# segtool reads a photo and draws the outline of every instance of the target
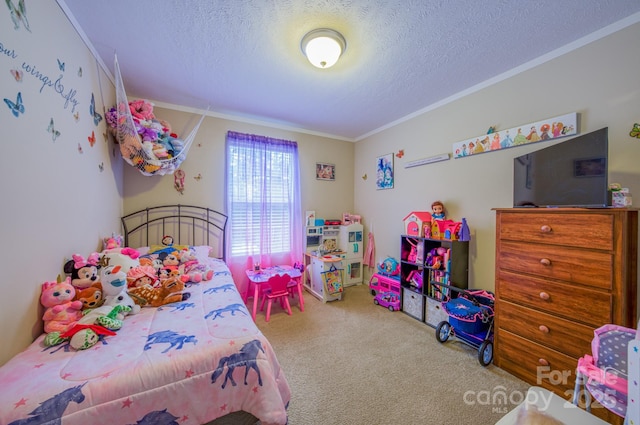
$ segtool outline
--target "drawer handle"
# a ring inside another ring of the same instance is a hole
[[[549,225],[543,225],[540,230],[541,230],[542,233],[550,233],[552,229],[551,228]]]
[[[546,258],[542,258],[540,261],[540,265],[541,264],[544,266],[550,266],[551,264],[551,260]]]
[[[549,294],[545,292],[541,292],[539,295],[541,299],[546,300],[548,300],[550,298]]]
[[[543,333],[549,333],[549,328],[544,325],[540,325],[539,328],[539,330]]]
[[[539,364],[540,364],[544,366],[548,366],[549,364],[549,362],[545,359],[541,358],[538,360]]]

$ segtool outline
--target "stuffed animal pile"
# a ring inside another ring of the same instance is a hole
[[[171,125],[166,121],[157,119],[153,112],[154,104],[142,99],[129,101],[129,108],[138,137],[130,134],[124,135],[124,140],[120,140],[122,154],[128,162],[133,163],[149,174],[153,174],[163,166],[160,161],[173,158],[181,154],[186,144],[172,130]],[[117,109],[113,106],[106,114],[106,120],[110,132],[118,137],[117,131],[118,121],[127,118],[119,115]]]
[[[71,277],[67,277],[63,282],[60,277],[57,282],[44,282],[42,286],[41,303],[46,308],[43,318],[46,335],[44,341],[44,346],[54,346],[69,341],[71,347],[80,350],[90,348],[98,342],[100,335],[116,335],[113,331],[122,328],[122,321],[117,320],[114,315],[129,308],[120,306],[116,307],[110,306],[82,309],[88,305],[97,305],[97,301],[85,303],[79,300],[75,299],[76,293],[75,289],[71,283]],[[84,290],[97,289],[94,285]]]
[[[40,300],[45,309],[43,316],[45,335],[44,346],[52,346],[67,342],[73,349],[82,350],[92,347],[104,336],[114,336],[123,325],[127,315],[138,313],[142,307],[156,307],[189,299],[191,294],[185,291],[185,286],[213,278],[213,270],[198,261],[192,247],[173,245],[171,237],[165,236],[162,245],[149,254],[141,257],[138,250],[122,246],[122,237],[114,236],[104,240],[104,249],[101,253],[94,252],[86,258],[76,253],[64,265],[65,279],[43,283]]]
[[[177,276],[186,284],[193,283],[197,283],[210,280],[213,276],[213,271],[206,265],[198,261],[192,248],[186,245],[174,245],[172,237],[168,236],[163,236],[163,245],[157,246],[152,246],[149,253],[140,258],[140,264],[155,267],[158,276],[162,277]]]

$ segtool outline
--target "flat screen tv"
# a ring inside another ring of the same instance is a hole
[[[514,158],[514,188],[513,199],[514,207],[605,207],[609,205],[608,196],[608,127],[600,129],[542,149]]]

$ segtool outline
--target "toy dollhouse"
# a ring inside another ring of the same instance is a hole
[[[431,220],[431,213],[424,211],[415,211],[410,213],[403,219],[405,230],[405,234],[410,236],[425,237],[425,226],[430,226]]]

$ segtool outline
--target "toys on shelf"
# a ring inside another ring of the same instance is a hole
[[[423,279],[422,275],[420,271],[416,269],[411,271],[408,276],[407,279],[410,285],[418,289],[422,288],[423,284]]]
[[[406,216],[403,220],[404,224],[405,234],[410,236],[425,237],[425,231],[430,228],[431,224],[431,213],[424,211],[413,211]]]
[[[379,293],[386,292],[391,292],[395,293],[400,294],[400,276],[389,276],[377,273],[374,273],[371,277],[369,283],[371,294],[375,296]]]
[[[451,219],[446,219],[446,214],[444,204],[440,201],[436,201],[431,204],[432,212],[418,211],[414,211],[410,213],[403,219],[404,225],[404,234],[410,236],[421,237],[430,239],[457,240],[470,241],[470,234],[467,222],[464,218],[460,221],[456,221]]]
[[[445,210],[444,205],[441,201],[437,200],[439,201],[434,201],[431,206],[432,210],[432,214],[431,215],[433,220],[444,220],[445,218]]]
[[[400,265],[398,261],[391,257],[389,257],[384,260],[377,266],[378,272],[380,274],[388,276],[394,276],[400,274]]]
[[[361,217],[362,216],[349,213],[343,213],[343,217],[342,222],[343,225],[347,225],[356,223],[360,224],[361,222]]]

